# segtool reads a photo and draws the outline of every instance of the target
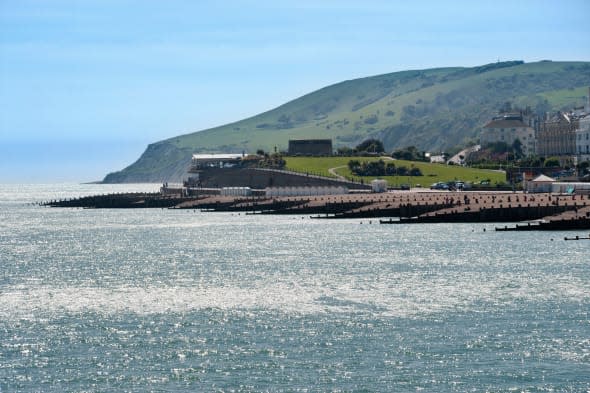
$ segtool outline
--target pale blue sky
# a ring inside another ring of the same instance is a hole
[[[590,60],[590,0],[532,1],[306,1],[246,1],[16,0],[0,0],[0,182],[88,181],[101,179],[107,172],[120,169],[134,161],[150,142],[231,122],[265,111],[309,92],[343,80],[403,70],[448,66],[474,66],[502,60]]]

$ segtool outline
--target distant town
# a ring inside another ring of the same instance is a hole
[[[590,87],[586,105],[578,108],[573,108],[567,112],[547,113],[543,115],[533,114],[529,107],[523,110],[514,110],[510,106],[501,109],[499,114],[484,126],[480,139],[482,146],[500,142],[513,147],[520,155],[529,157],[534,156],[543,157],[547,159],[556,157],[561,166],[570,166],[579,164],[590,160]]]

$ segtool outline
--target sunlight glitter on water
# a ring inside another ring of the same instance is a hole
[[[114,210],[50,209],[28,204],[32,196],[20,197],[21,190],[35,191],[39,200],[110,190],[96,186],[69,186],[66,191],[57,186],[14,188],[0,192],[0,251],[2,267],[0,278],[0,391],[144,391],[148,390],[247,391],[513,391],[584,391],[590,389],[588,338],[590,334],[590,270],[587,243],[564,244],[563,233],[496,233],[490,225],[377,225],[357,220],[311,220],[307,217],[237,215],[165,210]]]

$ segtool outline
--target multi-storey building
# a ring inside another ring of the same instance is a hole
[[[572,112],[568,113],[559,112],[552,116],[548,116],[541,124],[537,136],[537,154],[542,157],[557,156],[574,156],[576,153],[576,131],[579,126],[579,117]]]
[[[559,112],[555,115],[546,117],[545,121],[542,122],[537,136],[537,154],[546,157],[551,156],[566,157],[576,162],[581,162],[590,160],[590,88],[589,88],[585,107],[576,108],[566,113]]]
[[[576,139],[577,161],[579,162],[590,161],[590,114],[585,114],[587,115],[579,120],[579,127],[576,131]]]
[[[528,111],[523,112],[503,114],[495,118],[483,127],[483,131],[480,137],[480,142],[483,146],[487,143],[500,142],[504,142],[511,146],[517,139],[521,142],[522,151],[524,155],[531,155],[535,153],[536,149],[536,134],[535,127],[537,123],[536,118]]]
[[[535,154],[542,157],[556,156],[565,162],[577,162],[590,161],[590,89],[589,87],[586,105],[567,112],[558,112],[554,114],[546,114],[543,120],[533,114],[529,109],[515,113],[507,113],[501,114],[484,126],[480,138],[481,144],[496,142],[504,142],[511,146],[518,139],[521,143],[523,155],[531,155]]]

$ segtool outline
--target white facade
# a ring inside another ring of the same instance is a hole
[[[336,187],[323,187],[320,186],[316,187],[267,187],[265,190],[265,195],[268,197],[293,196],[308,196],[331,195],[340,195],[348,193],[348,188],[342,186]]]
[[[570,194],[575,193],[587,194],[590,193],[590,183],[576,182],[556,182],[552,184],[552,193],[566,193]]]
[[[590,161],[590,115],[587,115],[581,119],[579,123],[580,125],[576,132],[576,148],[577,158],[578,162]]]
[[[430,156],[430,162],[433,163],[443,163],[443,165],[446,161],[444,156],[442,155],[432,155],[434,156]]]
[[[371,181],[372,192],[379,193],[386,192],[387,190],[388,184],[386,180],[380,179],[375,179]]]
[[[525,191],[531,193],[542,193],[551,192],[552,188],[552,184],[555,183],[555,179],[549,177],[544,175],[541,175],[530,181],[525,181],[523,185]]]
[[[252,191],[250,187],[223,187],[220,191],[220,195],[223,196],[250,196],[252,195]]]
[[[536,147],[536,137],[534,128],[526,124],[523,120],[522,116],[510,115],[506,115],[500,118],[496,118],[484,126],[480,138],[480,143],[483,145],[489,143],[500,142],[504,142],[509,145],[512,145],[516,139],[520,140],[522,147],[522,151],[525,156],[534,154]]]
[[[202,168],[211,167],[217,167],[221,168],[234,166],[239,163],[243,159],[249,155],[243,154],[192,154],[191,169],[197,170]]]

